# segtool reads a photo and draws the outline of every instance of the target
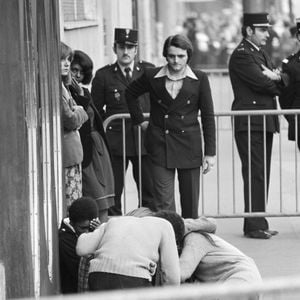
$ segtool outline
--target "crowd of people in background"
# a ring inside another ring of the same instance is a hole
[[[278,71],[267,53],[267,39],[271,41],[273,59],[277,50],[289,52],[294,46],[291,38],[294,29],[288,27],[280,33],[270,31],[270,25],[266,13],[256,14],[244,14],[242,30],[243,40],[233,52],[231,48],[240,38],[237,25],[229,15],[219,19],[214,16],[214,28],[209,18],[187,19],[184,25],[185,33],[169,36],[165,41],[162,54],[166,60],[166,65],[157,68],[149,62],[135,62],[138,44],[137,30],[116,27],[114,47],[117,62],[99,69],[93,79],[93,63],[91,58],[80,50],[73,50],[67,45],[61,42],[62,117],[64,132],[65,201],[67,213],[59,228],[59,243],[61,286],[63,293],[75,293],[79,291],[155,286],[160,285],[178,285],[186,282],[259,283],[262,279],[254,261],[232,245],[215,235],[216,227],[214,221],[198,216],[200,171],[204,174],[214,169],[216,146],[214,111],[209,81],[206,74],[195,67],[209,65],[226,67],[230,56],[229,71],[235,98],[232,109],[239,110],[246,108],[261,109],[262,104],[268,109],[276,109],[273,97],[289,87],[289,82],[293,82],[293,97],[299,102],[299,94],[290,58],[285,63],[286,74]],[[245,195],[245,211],[265,211],[265,180],[268,186],[273,133],[277,130],[276,117],[267,117],[267,180],[263,178],[263,145],[262,121],[254,118],[251,126],[252,181],[251,185],[253,198],[250,207],[249,197],[248,122],[241,118],[236,119],[235,138],[242,163]],[[121,203],[121,196],[124,186],[123,167],[127,168],[130,161],[133,166],[133,174],[138,189],[141,185],[143,205],[124,217]],[[279,232],[269,230],[266,218],[245,218],[244,233],[246,237],[267,239]],[[126,147],[125,163],[123,160],[123,122],[113,122],[105,134],[102,121],[113,114],[130,112],[131,120],[125,123]],[[143,142],[141,175],[138,165],[137,134],[138,126],[142,129]],[[181,210],[181,216],[176,213],[174,195],[175,171],[178,175]],[[280,45],[284,37],[292,42],[286,42],[284,51]],[[300,33],[300,21],[295,28],[296,38]],[[150,112],[149,121],[144,118],[143,112]],[[92,92],[85,86],[92,82]],[[201,126],[197,119],[201,111]],[[265,53],[260,46],[266,46]],[[256,295],[250,299],[260,298]]]
[[[180,31],[188,36],[192,42],[194,49],[194,54],[191,62],[191,66],[207,69],[214,68],[227,68],[228,64],[229,58],[235,47],[239,43],[240,37],[240,28],[241,20],[238,12],[230,9],[224,9],[220,11],[216,11],[209,14],[204,12],[194,17],[190,17],[186,18]],[[276,18],[271,16],[271,21],[272,27],[269,29],[270,37],[267,42],[266,51],[272,59],[275,66],[279,67],[283,58],[296,51],[297,46],[293,37],[295,37],[295,27],[288,16],[282,15],[276,15]]]

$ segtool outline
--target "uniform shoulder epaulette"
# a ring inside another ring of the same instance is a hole
[[[283,59],[282,62],[282,63],[287,64],[295,57],[296,53],[294,53],[288,56],[288,57]]]
[[[101,71],[107,69],[108,69],[114,64],[108,64],[98,69],[97,71]]]
[[[138,64],[142,65],[144,67],[154,67],[154,64],[151,63],[146,61],[141,60],[137,62],[139,63]]]

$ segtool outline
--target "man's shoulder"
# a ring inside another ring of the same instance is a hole
[[[116,65],[115,63],[113,64],[108,64],[100,68],[96,71],[96,74],[105,74],[106,72],[110,72],[114,70],[114,69],[118,67]]]
[[[136,67],[139,67],[144,69],[145,68],[154,68],[155,66],[155,65],[147,61],[141,60],[140,60],[136,62]]]
[[[282,60],[282,64],[285,65],[289,65],[295,62],[300,62],[300,51],[296,53],[294,53],[290,55],[284,59]]]

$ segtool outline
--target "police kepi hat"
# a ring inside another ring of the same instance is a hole
[[[138,43],[138,31],[136,30],[125,28],[115,28],[115,37],[114,39],[115,43],[133,45],[137,45]]]
[[[244,26],[263,27],[269,27],[271,26],[269,22],[268,13],[244,13],[243,18],[243,24]]]

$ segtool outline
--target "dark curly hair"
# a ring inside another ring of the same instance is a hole
[[[185,230],[184,222],[181,216],[175,212],[174,211],[166,210],[160,210],[162,211],[155,212],[153,216],[157,217],[162,218],[170,222],[173,228],[175,233],[176,243],[178,247],[179,251],[181,249],[183,241]]]
[[[72,64],[77,64],[81,66],[82,68],[83,74],[84,76],[82,82],[84,84],[88,84],[90,83],[93,76],[93,62],[92,60],[87,54],[80,50],[75,50],[73,59]]]
[[[98,217],[98,207],[96,202],[94,199],[87,197],[82,197],[72,202],[72,203],[69,209],[69,216],[70,222],[74,223],[83,222],[81,221],[91,220]]]
[[[193,52],[193,47],[191,42],[186,36],[179,34],[175,34],[177,35],[170,36],[165,40],[163,48],[163,55],[166,59],[168,55],[168,51],[169,47],[173,46],[187,51],[188,59],[187,63],[188,62],[189,62],[192,56]]]

